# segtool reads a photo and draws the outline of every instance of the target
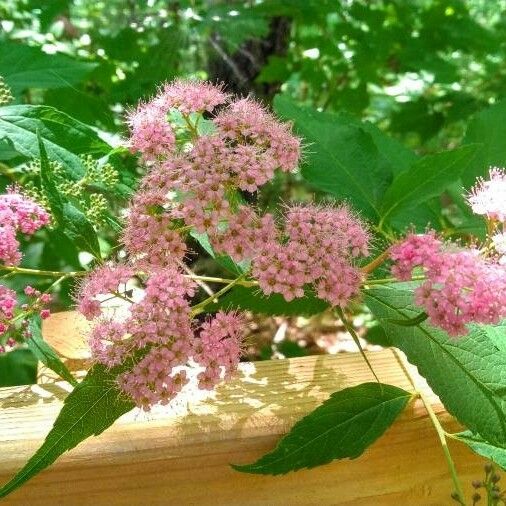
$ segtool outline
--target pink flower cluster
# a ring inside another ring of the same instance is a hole
[[[441,327],[451,336],[468,334],[467,323],[495,324],[506,317],[506,270],[504,266],[481,256],[479,250],[456,250],[448,247],[432,232],[421,235],[410,234],[406,239],[392,247],[390,252],[395,264],[391,272],[398,278],[405,281],[411,278],[412,270],[417,267],[421,267],[427,279],[415,291],[415,302],[424,308],[432,324]]]
[[[99,268],[85,280],[78,294],[79,308],[87,318],[96,319],[90,338],[90,346],[94,360],[110,368],[131,363],[130,367],[119,374],[117,380],[122,391],[140,407],[147,410],[156,403],[166,404],[175,397],[188,382],[187,370],[196,365],[204,368],[198,377],[200,388],[212,388],[220,381],[223,374],[229,375],[236,369],[240,356],[240,344],[244,329],[241,316],[234,313],[218,313],[214,319],[203,325],[200,333],[193,330],[190,298],[195,294],[195,285],[175,267],[153,270],[144,279],[145,290],[142,299],[129,305],[127,315],[108,314],[99,297],[108,293],[125,293],[124,283],[134,274],[130,268],[123,266]]]
[[[164,86],[155,98],[130,115],[131,135],[130,143],[133,149],[140,152],[143,158],[152,162],[150,169],[141,182],[140,191],[132,203],[124,235],[124,242],[128,252],[135,256],[144,255],[153,266],[161,260],[168,265],[171,257],[180,262],[186,251],[169,222],[179,219],[199,232],[208,232],[219,243],[227,240],[220,237],[224,224],[246,219],[245,214],[236,217],[238,190],[253,192],[272,178],[275,170],[290,171],[296,168],[300,153],[300,140],[291,133],[290,125],[281,123],[262,106],[249,98],[233,101],[221,88],[207,83],[176,81]],[[206,134],[196,135],[196,119],[193,128],[191,145],[185,144],[185,149],[177,149],[175,139],[168,148],[159,135],[153,132],[161,118],[168,129],[175,131],[170,122],[170,112],[177,109],[191,126],[191,114],[205,112],[211,115],[207,122]],[[261,219],[249,213],[247,219],[255,223],[254,228],[260,228]],[[145,118],[152,118],[154,125],[142,123]],[[224,105],[223,109],[213,116],[214,110],[219,105]],[[177,204],[170,192],[178,194]],[[157,216],[158,224],[154,222],[153,216]],[[165,241],[158,241],[161,235]]]
[[[0,285],[0,336],[6,332],[9,327],[10,323],[9,321],[13,318],[14,314],[14,310],[17,303],[16,292],[8,288],[3,285]]]
[[[369,235],[365,226],[350,210],[347,206],[333,207],[322,207],[307,205],[288,208],[285,219],[286,241],[269,240],[265,243],[258,256],[254,257],[252,267],[253,276],[258,279],[260,287],[266,294],[281,293],[287,301],[304,295],[304,286],[312,284],[318,297],[334,305],[346,306],[358,293],[362,279],[361,272],[353,263],[353,259],[359,256],[367,256],[369,249]]]
[[[130,144],[132,151],[141,153],[144,160],[149,161],[156,161],[164,158],[176,149],[176,137],[173,126],[169,123],[168,118],[172,110],[177,109],[181,114],[186,115],[197,112],[212,112],[217,106],[226,102],[229,96],[218,86],[214,86],[209,83],[200,83],[189,81],[177,80],[163,86],[158,95],[148,103],[140,103],[136,109],[128,114],[127,121],[131,131]]]
[[[5,194],[0,195],[0,261],[8,265],[19,265],[22,256],[19,247],[19,243],[16,237],[17,232],[31,235],[40,228],[48,224],[50,217],[48,213],[40,206],[27,197],[21,194],[14,187]]]
[[[12,326],[12,320],[15,316],[15,312],[18,305],[16,292],[0,284],[0,336],[6,333]],[[44,307],[51,302],[52,296],[47,293],[42,293],[30,286],[26,286],[24,290],[25,295],[32,299],[29,303],[21,304],[20,309],[27,314],[40,314],[41,318],[45,319],[50,316],[50,310]],[[20,327],[25,328],[27,324],[26,318],[21,318],[19,322]],[[25,338],[28,334],[26,328],[24,331]]]
[[[477,183],[472,189],[468,197],[468,201],[474,213],[487,216],[487,218],[501,222],[506,222],[506,173],[505,169],[495,167],[490,169],[489,174],[489,179],[479,179]]]

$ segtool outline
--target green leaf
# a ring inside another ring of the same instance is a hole
[[[63,453],[77,446],[80,442],[93,435],[97,436],[113,424],[115,420],[132,409],[135,404],[121,394],[115,380],[118,375],[133,364],[129,364],[108,370],[103,365],[96,365],[89,371],[87,375],[66,398],[64,405],[47,437],[42,445],[22,469],[5,485],[0,490],[0,498],[6,496],[51,464]]]
[[[32,384],[36,383],[37,373],[37,360],[33,353],[27,349],[16,349],[8,353],[0,354],[0,387],[4,387],[22,385]]]
[[[388,322],[401,326],[408,326],[406,327],[418,325],[428,319],[428,314],[425,312],[421,312],[421,313],[413,318],[409,319],[394,319],[388,320]]]
[[[6,137],[11,140],[16,151],[29,158],[35,158],[39,156],[39,146],[36,132],[40,130],[40,135],[44,142],[48,157],[52,160],[59,161],[67,171],[69,176],[73,179],[77,179],[84,174],[84,167],[78,155],[83,154],[89,154],[97,156],[104,156],[111,150],[110,146],[99,138],[95,131],[86,125],[63,113],[51,107],[27,105],[0,107],[0,138]]]
[[[74,243],[78,247],[93,254],[97,258],[101,258],[100,246],[96,232],[91,224],[82,212],[69,202],[66,202],[63,207],[64,217],[64,232]]]
[[[207,306],[206,311],[214,312],[222,309],[226,310],[233,309],[248,310],[256,313],[268,315],[283,315],[288,316],[292,315],[309,316],[320,313],[330,307],[328,303],[314,296],[309,294],[297,299],[287,302],[282,295],[278,294],[264,295],[258,287],[252,287],[236,286],[216,303]]]
[[[296,132],[303,137],[304,142],[309,144],[305,150],[302,176],[315,187],[330,193],[340,200],[347,200],[366,217],[376,221],[379,216],[379,202],[392,177],[391,163],[380,153],[371,135],[361,126],[354,124],[340,116],[299,107],[285,97],[277,95],[274,102],[276,112],[283,118],[293,120]]]
[[[37,135],[39,147],[41,168],[40,169],[40,176],[42,189],[48,200],[51,210],[52,215],[56,219],[57,223],[61,225],[64,219],[63,214],[63,200],[52,178],[52,172],[45,147],[39,131],[37,131]]]
[[[341,112],[333,116],[343,122],[354,125],[361,128],[370,134],[377,148],[382,155],[391,162],[391,168],[394,175],[409,169],[412,164],[418,159],[417,155],[403,144],[396,139],[387,135],[371,122],[367,121],[362,121],[350,114]]]
[[[191,230],[190,234],[211,257],[222,267],[228,271],[237,275],[245,274],[249,267],[249,263],[244,261],[239,263],[234,262],[228,255],[217,255],[212,246],[206,233],[199,233],[194,230]]]
[[[69,87],[79,82],[96,67],[96,63],[80,61],[61,54],[47,54],[37,48],[10,41],[0,41],[0,72],[15,96],[29,88],[45,89]]]
[[[469,431],[465,431],[450,436],[453,438],[465,444],[472,450],[479,455],[494,462],[504,470],[506,470],[506,449],[492,445],[479,436]]]
[[[71,373],[59,357],[55,350],[43,339],[41,331],[41,321],[40,316],[36,315],[29,320],[29,329],[31,333],[30,337],[26,341],[29,348],[37,358],[41,362],[56,373],[63,379],[74,386],[78,383],[77,382]]]
[[[439,397],[448,411],[471,430],[492,443],[501,446],[506,446],[506,354],[495,346],[489,335],[489,326],[472,326],[468,335],[455,339],[425,322],[411,327],[399,326],[390,321],[394,319],[411,319],[420,313],[420,309],[413,305],[413,283],[369,288],[365,294],[365,302],[384,328],[393,345],[402,350],[410,362],[417,366],[419,373],[426,378],[429,385]]]
[[[384,195],[381,206],[382,222],[388,222],[392,217],[401,213],[405,213],[434,197],[438,196],[459,177],[464,169],[471,161],[480,146],[475,144],[466,146],[453,150],[427,156],[417,161],[409,170],[402,173],[395,179]]]
[[[350,458],[357,458],[375,441],[381,436],[403,410],[411,397],[410,393],[392,385],[373,383],[363,383],[363,384],[333,393],[327,401],[296,423],[289,433],[280,441],[275,449],[254,463],[246,465],[233,465],[234,469],[249,473],[277,475],[304,468],[311,468],[328,463],[335,459]]]
[[[481,147],[471,163],[462,174],[462,181],[467,188],[473,185],[479,176],[485,176],[490,166],[496,166],[503,167],[506,159],[506,144],[504,140],[506,137],[506,100],[503,100],[476,114],[469,123],[463,143],[480,143]]]

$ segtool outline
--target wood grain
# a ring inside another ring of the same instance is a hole
[[[374,379],[359,354],[343,354],[334,356],[319,356],[244,364],[240,375],[204,401],[185,400],[172,409],[158,408],[148,415],[132,410],[98,438],[91,438],[60,458],[58,462],[7,498],[2,504],[22,506],[31,505],[108,506],[125,505],[333,505],[376,506],[393,505],[426,506],[451,505],[451,482],[436,434],[421,403],[414,401],[389,431],[358,459],[335,462],[315,469],[274,477],[239,474],[227,464],[251,462],[274,447],[280,435],[286,432],[296,420],[313,409],[333,391]],[[50,381],[40,385],[0,389],[0,482],[7,481],[38,447],[49,430],[69,389],[65,383]],[[75,343],[76,329],[82,322],[67,314],[50,318],[44,328],[45,337],[58,347],[64,345],[68,359],[86,360],[87,353],[81,335]],[[390,349],[367,355],[381,380],[409,390],[413,387],[402,360]],[[470,481],[481,477],[483,462],[463,446],[451,442],[451,448],[467,493],[472,494]],[[451,430],[456,430],[456,423],[445,412],[435,396],[427,390],[444,425]],[[422,387],[426,388],[411,367],[410,373]]]

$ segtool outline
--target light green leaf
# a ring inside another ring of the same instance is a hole
[[[365,302],[384,328],[393,345],[402,350],[410,362],[417,366],[418,370],[441,400],[448,411],[471,430],[492,443],[501,446],[506,446],[506,355],[495,346],[488,334],[488,326],[472,326],[468,335],[456,339],[450,337],[443,331],[431,326],[426,322],[410,327],[396,325],[391,320],[404,319],[409,320],[420,313],[420,308],[413,306],[413,283],[378,287],[368,289],[365,294]]]
[[[65,400],[64,405],[47,437],[42,445],[22,469],[5,485],[0,490],[0,498],[8,495],[41,471],[50,465],[62,454],[78,445],[82,441],[91,436],[100,434],[114,423],[116,419],[133,408],[134,404],[121,394],[115,380],[118,374],[122,372],[133,364],[126,366],[120,366],[109,371],[101,365],[97,365],[92,368],[82,382],[78,384]]]
[[[303,142],[308,145],[304,152],[302,172],[303,177],[314,186],[331,194],[338,199],[348,201],[367,218],[377,221],[379,214],[379,203],[384,192],[391,180],[393,171],[390,163],[379,151],[371,135],[362,127],[352,123],[336,115],[299,107],[285,97],[277,95],[274,102],[275,110],[282,118],[294,121],[295,131],[303,137]]]
[[[494,462],[504,470],[506,470],[506,448],[497,447],[489,443],[479,436],[474,434],[470,431],[465,431],[457,434],[451,435],[452,438],[465,444],[472,450],[479,455]]]
[[[77,382],[69,370],[61,360],[56,352],[43,338],[41,331],[41,321],[40,316],[36,315],[29,320],[29,329],[31,333],[30,337],[26,341],[29,348],[37,358],[41,362],[60,376],[63,380],[68,381],[71,385],[75,386]]]
[[[15,105],[0,108],[0,138],[6,137],[11,140],[16,151],[29,158],[37,158],[39,154],[39,146],[37,136],[37,130],[44,142],[49,159],[60,162],[67,171],[69,176],[73,179],[77,179],[84,174],[84,168],[78,155],[85,154],[104,156],[110,151],[110,146],[99,138],[95,131],[86,125],[51,107],[26,105]]]
[[[320,313],[329,307],[328,303],[309,293],[303,297],[287,302],[282,295],[278,294],[264,295],[258,287],[252,287],[236,286],[228,293],[219,299],[219,301],[206,307],[206,311],[213,311],[235,309],[252,311],[256,313],[268,315],[283,315],[287,316],[292,315],[309,316]]]
[[[15,96],[28,88],[48,89],[69,87],[80,81],[96,67],[96,63],[80,61],[62,54],[45,54],[41,49],[5,40],[0,42],[0,73],[3,77]]]
[[[411,397],[410,393],[392,385],[373,383],[363,383],[363,384],[333,393],[327,401],[296,423],[289,433],[281,440],[273,451],[265,455],[253,464],[232,466],[237,470],[248,473],[277,475],[305,468],[311,468],[328,463],[335,459],[356,458],[385,432],[404,409]]]
[[[459,178],[462,172],[471,161],[480,146],[475,144],[466,146],[453,150],[427,156],[419,160],[408,170],[397,176],[384,195],[381,205],[382,222],[388,222],[392,217],[416,208],[420,204],[425,202],[432,198],[440,195],[450,185]]]
[[[190,234],[211,257],[222,267],[228,271],[236,275],[244,274],[249,269],[249,262],[244,261],[239,263],[234,262],[228,255],[217,255],[213,248],[206,233],[199,233],[194,230],[191,230]]]

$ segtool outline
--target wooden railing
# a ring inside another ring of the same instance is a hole
[[[231,469],[229,464],[251,462],[274,447],[277,441],[298,419],[312,410],[333,391],[374,379],[359,354],[347,353],[333,356],[318,356],[244,364],[236,380],[222,385],[211,398],[201,402],[190,400],[171,409],[157,408],[148,415],[135,410],[124,416],[102,435],[87,440],[4,500],[3,504],[24,506],[43,505],[93,506],[212,505],[284,505],[422,506],[451,505],[452,484],[436,433],[421,402],[414,401],[382,438],[356,460],[336,461],[326,466],[275,477],[241,474]],[[70,388],[67,384],[44,376],[42,384],[0,389],[0,482],[5,482],[20,468],[38,447],[51,427]],[[410,390],[423,388],[432,401],[436,412],[445,426],[451,430],[459,428],[425,384],[394,350],[386,350],[367,354],[381,381]],[[69,359],[69,364],[79,368],[87,357],[83,338],[74,339],[83,325],[71,313],[51,317],[44,329],[45,337]],[[471,481],[482,476],[483,461],[459,444],[449,443],[467,494],[471,495]]]

